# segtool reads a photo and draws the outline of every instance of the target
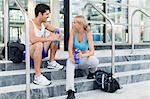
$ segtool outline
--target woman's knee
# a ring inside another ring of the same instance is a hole
[[[70,59],[67,59],[66,65],[68,66],[69,65],[74,65],[71,61]]]
[[[75,68],[75,64],[73,63],[71,63],[73,62],[69,59],[68,58],[66,63],[67,69],[71,70],[69,69],[74,69]]]
[[[93,66],[97,66],[99,63],[99,62],[98,58],[94,56],[90,56],[88,59],[89,65]]]

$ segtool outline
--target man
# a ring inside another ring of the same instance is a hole
[[[38,4],[35,8],[35,18],[29,22],[30,26],[29,33],[30,54],[30,55],[33,60],[34,64],[35,74],[33,83],[40,85],[49,85],[52,83],[46,77],[41,74],[41,70],[40,67],[42,62],[42,58],[48,56],[48,51],[50,48],[50,59],[49,59],[47,68],[54,69],[62,69],[63,67],[62,65],[58,64],[55,60],[55,55],[58,48],[58,46],[53,43],[53,41],[58,40],[59,40],[63,37],[62,36],[61,34],[51,34],[50,36],[46,37],[44,37],[44,35],[45,29],[51,32],[54,32],[59,29],[52,26],[53,25],[48,24],[47,19],[49,16],[50,11],[50,7],[44,4]],[[25,33],[23,33],[22,36],[21,40],[25,45]]]

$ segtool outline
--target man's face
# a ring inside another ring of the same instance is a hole
[[[46,22],[48,17],[49,17],[49,12],[50,14],[49,10],[46,10],[45,14],[44,12],[42,16],[41,14],[41,20],[42,22]]]

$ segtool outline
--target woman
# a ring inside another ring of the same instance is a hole
[[[92,39],[92,36],[88,27],[88,25],[84,17],[82,16],[77,16],[74,18],[74,22],[72,24],[72,30],[70,34],[68,48],[69,55],[69,59],[67,61],[67,67],[66,71],[67,75],[66,80],[66,90],[68,94],[68,95],[67,99],[75,99],[74,91],[75,93],[74,84],[74,71],[77,66],[82,69],[90,68],[89,69],[89,73],[87,77],[87,79],[92,79],[94,78],[94,74],[97,69],[97,67],[96,67],[98,64],[99,63],[97,58],[93,56],[94,54],[94,47]],[[75,49],[77,49],[77,47],[80,51],[78,57],[80,58],[80,62],[79,64],[75,64],[74,59],[74,54],[73,54]]]

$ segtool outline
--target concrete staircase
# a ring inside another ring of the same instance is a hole
[[[116,64],[115,72],[116,70],[115,76],[121,85],[143,81],[148,80],[150,80],[150,49],[149,48],[145,49],[135,49],[135,52],[131,55],[130,50],[126,49],[117,49],[115,53],[116,53],[116,57],[115,62],[116,60],[115,66]],[[6,64],[2,63],[4,64],[0,64],[0,99],[26,99],[25,88],[26,90],[25,79],[25,63],[16,64],[10,63]],[[33,66],[31,66],[31,95],[31,99],[44,99],[58,97],[64,95],[66,95],[65,89],[66,83],[66,69],[60,70],[47,69],[46,66],[46,61],[43,61],[41,68],[42,68],[42,72],[47,78],[52,80],[52,84],[49,86],[42,86],[36,85],[32,83],[34,73]],[[86,79],[86,75],[85,70],[76,69],[75,72],[76,72],[75,79],[75,88],[77,92],[78,93],[97,89],[97,87],[94,79],[90,80]],[[100,62],[97,69],[101,69],[110,72],[111,68],[111,50],[107,49],[109,50],[103,50],[95,51],[95,54],[98,58]],[[56,58],[58,59],[58,62],[64,65],[68,56],[68,53],[66,52],[59,51],[57,54]]]

